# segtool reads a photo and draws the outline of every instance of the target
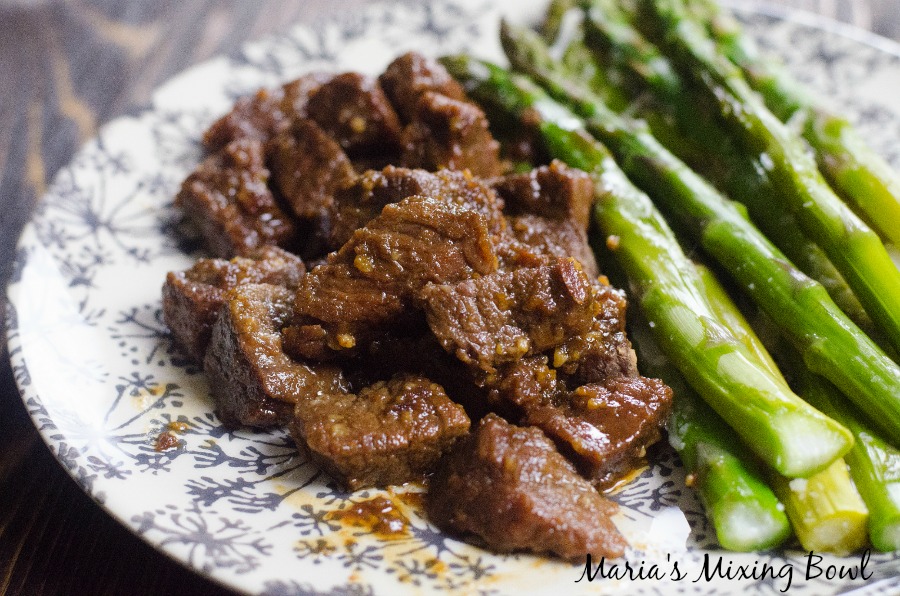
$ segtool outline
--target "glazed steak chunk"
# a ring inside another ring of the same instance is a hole
[[[594,286],[574,259],[560,259],[551,265],[497,273],[459,283],[428,286],[422,292],[429,326],[446,350],[468,364],[488,373],[495,372],[498,366],[559,346],[570,336],[585,333],[592,327],[594,317],[601,309],[594,296]]]
[[[376,80],[361,74],[351,72],[338,75],[320,87],[311,97],[306,108],[309,117],[331,136],[350,156],[363,155],[379,152],[395,152],[399,149],[400,123],[396,113]]]
[[[276,89],[262,89],[252,96],[240,99],[231,111],[213,123],[204,135],[203,141],[206,148],[213,152],[236,140],[255,140],[265,142],[280,133],[288,129],[293,118],[303,116],[309,96],[334,75],[324,73],[309,73]]]
[[[564,559],[583,563],[586,553],[596,557],[617,557],[623,554],[625,542],[609,518],[616,506],[601,496],[590,484],[579,476],[571,464],[557,452],[552,442],[538,429],[513,426],[493,414],[481,420],[476,431],[458,443],[442,461],[431,482],[425,506],[430,519],[443,529],[477,536],[492,549],[503,552],[525,550],[537,553],[552,553]]]
[[[572,257],[580,262],[588,277],[595,278],[600,274],[593,252],[588,242],[587,230],[571,219],[553,219],[538,215],[527,214],[508,217],[507,236],[513,240],[504,247],[504,260],[505,268],[520,266],[532,266],[530,262],[545,262],[557,258]]]
[[[402,140],[403,147],[402,162],[405,166],[436,170],[443,168],[458,170],[468,169],[474,176],[489,177],[500,175],[503,169],[499,156],[499,144],[490,133],[484,112],[472,103],[455,99],[429,91],[420,96],[411,122],[404,128]]]
[[[385,207],[379,216],[354,233],[349,242],[306,276],[299,286],[295,302],[295,313],[304,338],[315,338],[317,326],[323,331],[319,336],[325,347],[332,350],[350,349],[367,342],[395,326],[400,317],[413,312],[414,298],[427,283],[457,282],[478,275],[486,275],[497,269],[497,263],[484,215],[448,202],[421,196],[413,196]],[[300,350],[292,350],[293,355],[320,359],[323,352],[309,343]]]
[[[219,417],[228,425],[263,427],[287,424],[290,419],[295,403],[323,393],[346,392],[349,388],[340,369],[321,365],[309,365],[293,361],[283,353],[280,332],[291,315],[293,292],[284,287],[266,284],[244,284],[226,293],[225,302],[213,327],[210,343],[204,362],[204,369],[208,377]]]
[[[298,402],[290,429],[298,445],[309,453],[313,460],[343,486],[350,490],[376,486],[380,487],[422,479],[433,467],[442,454],[450,448],[457,439],[468,432],[470,423],[462,407],[452,402],[440,386],[425,378],[412,375],[401,375],[387,382],[378,382],[361,390],[358,395],[343,393],[324,394],[317,398]]]
[[[574,462],[581,473],[599,486],[607,486],[640,463],[648,447],[660,439],[661,430],[671,410],[672,394],[670,389],[659,380],[637,376],[618,378],[604,385],[595,384],[585,385],[559,398],[557,404],[533,407],[526,414],[522,422],[540,428],[556,443],[561,452]]]
[[[162,292],[163,302],[163,318],[176,341],[195,361],[202,363],[210,337],[211,329],[225,300],[226,292],[242,284],[253,283],[265,283],[295,289],[305,272],[305,267],[301,259],[276,247],[264,247],[253,252],[247,257],[236,257],[229,261],[218,259],[201,259],[186,271],[168,273]]]
[[[351,162],[338,143],[313,121],[308,119],[295,120],[291,128],[272,139],[267,148],[269,158],[273,172],[273,183],[296,216],[302,219],[313,220],[326,215],[333,200],[333,195],[337,189],[352,182],[356,175]]]
[[[587,333],[569,337],[565,343],[554,350],[552,357],[553,366],[567,378],[567,382],[573,387],[584,384],[603,383],[621,376],[633,377],[638,375],[637,357],[626,335],[626,300],[623,292],[605,283],[596,283],[595,288],[595,295],[601,308],[595,318],[591,328]]]
[[[491,234],[500,234],[505,226],[502,211],[502,203],[494,192],[480,181],[461,172],[446,170],[433,173],[420,169],[411,169],[388,166],[380,171],[366,171],[352,184],[335,193],[332,219],[331,242],[338,248],[348,241],[356,229],[363,226],[380,214],[385,205],[398,202],[413,195],[422,195],[444,200],[483,214]]]
[[[512,215],[533,214],[557,220],[572,220],[580,229],[587,229],[594,196],[594,184],[590,176],[582,171],[568,166],[555,159],[550,165],[542,166],[525,173],[508,175],[494,181],[494,187],[505,202],[508,213]]]
[[[258,140],[239,140],[228,144],[219,152],[205,159],[183,183],[175,201],[187,218],[197,226],[207,246],[215,255],[226,258],[238,255],[246,255],[258,247],[272,245],[290,248],[298,243],[298,231],[291,217],[282,210],[268,187],[269,171],[264,164],[263,146]]]
[[[451,77],[444,67],[436,61],[414,52],[410,52],[395,59],[386,69],[379,80],[386,93],[405,123],[413,119],[419,98],[426,92],[431,91],[459,101],[466,101],[466,95],[461,85]]]

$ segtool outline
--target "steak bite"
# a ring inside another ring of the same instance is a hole
[[[403,147],[402,162],[405,166],[436,170],[443,168],[458,170],[468,169],[474,176],[493,177],[502,173],[503,167],[499,157],[499,144],[490,133],[487,119],[483,111],[472,103],[451,98],[428,90],[419,97],[411,122],[404,128],[402,140]]]
[[[235,288],[226,293],[225,302],[212,329],[211,340],[203,363],[216,405],[217,414],[226,425],[263,427],[283,425],[289,421],[296,402],[309,399],[321,394],[346,392],[350,389],[339,368],[320,365],[307,365],[292,360],[283,353],[280,332],[291,316],[293,292],[284,287],[266,284],[245,284]]]
[[[486,373],[495,373],[498,366],[560,346],[571,336],[588,332],[601,306],[594,298],[594,286],[574,259],[560,259],[551,265],[497,273],[457,283],[429,286],[422,291],[429,326],[447,351],[454,354],[461,360]]]
[[[554,219],[538,215],[526,214],[508,217],[508,226],[501,251],[504,268],[513,268],[517,266],[532,266],[536,263],[550,262],[558,258],[572,257],[579,261],[588,276],[593,279],[600,273],[593,252],[588,242],[587,230],[572,219]]]
[[[587,174],[554,160],[550,165],[537,168],[527,173],[508,175],[493,181],[492,185],[504,201],[506,211],[509,216],[509,232],[501,252],[505,267],[529,266],[536,256],[564,257],[571,256],[579,260],[590,277],[597,277],[599,272],[593,252],[588,242],[587,231],[594,194],[593,181]]]
[[[359,360],[362,373],[370,378],[384,378],[388,376],[409,373],[426,377],[441,386],[453,402],[461,404],[471,419],[479,419],[489,412],[489,390],[476,384],[469,371],[463,363],[445,351],[423,323],[422,328],[411,334],[402,336],[391,333],[372,341],[365,353],[361,354]]]
[[[389,381],[376,383],[361,390],[358,395],[343,393],[323,394],[317,398],[298,402],[290,428],[292,435],[300,448],[306,451],[317,464],[349,491],[366,487],[394,485],[421,479],[430,472],[442,454],[469,430],[470,422],[462,407],[452,402],[440,386],[420,376],[401,375]]]
[[[595,287],[595,295],[601,307],[589,332],[568,338],[566,342],[554,350],[552,356],[552,363],[566,379],[569,385],[573,387],[584,384],[603,383],[620,376],[633,377],[638,375],[637,358],[626,335],[626,301],[624,292],[604,283],[597,283]]]
[[[419,98],[426,92],[431,91],[459,101],[466,101],[466,95],[461,85],[451,77],[445,68],[435,60],[427,58],[415,52],[410,52],[395,59],[386,69],[379,79],[382,87],[404,122],[408,122],[413,119]]]
[[[297,217],[307,220],[315,220],[326,216],[333,200],[333,195],[337,189],[352,182],[357,177],[351,162],[338,143],[313,121],[308,119],[297,119],[290,128],[272,139],[267,147],[267,151],[273,174],[272,183]]]
[[[350,155],[365,155],[381,152],[394,153],[398,151],[401,131],[398,117],[377,81],[359,73],[350,72],[336,76],[319,88],[310,98],[306,107],[307,115],[332,137]]]
[[[478,212],[485,216],[490,233],[498,236],[506,226],[502,213],[502,203],[494,192],[479,180],[460,172],[445,170],[433,173],[420,169],[411,169],[388,166],[382,170],[365,172],[352,184],[335,193],[333,211],[331,219],[331,241],[334,246],[339,247],[346,243],[357,229],[363,226],[380,214],[384,206],[414,195],[422,195],[444,200]]]
[[[530,356],[511,363],[500,369],[490,385],[489,396],[490,403],[497,413],[503,414],[505,418],[519,422],[523,420],[528,412],[546,406],[551,406],[556,403],[558,396],[567,392],[566,386],[558,376],[556,370],[548,366],[547,356]]]
[[[245,255],[262,246],[275,245],[290,249],[299,243],[299,232],[291,217],[281,209],[268,187],[269,171],[264,164],[263,146],[258,140],[238,140],[228,144],[219,152],[205,159],[183,183],[174,203],[198,229],[208,249],[217,256],[228,258],[237,255]]]
[[[431,481],[426,501],[426,510],[431,520],[443,529],[477,536],[492,549],[502,552],[526,550],[537,553],[551,553],[568,560],[583,562],[586,553],[596,557],[617,557],[622,555],[626,544],[610,519],[616,508],[615,504],[603,498],[589,483],[579,476],[572,465],[557,452],[552,442],[538,429],[513,426],[494,415],[488,415],[481,422],[476,431],[458,443],[441,462]]]
[[[262,283],[277,285],[295,290],[306,270],[301,259],[276,247],[264,247],[253,252],[247,257],[236,257],[230,261],[219,259],[201,259],[186,271],[168,273],[162,292],[163,304],[163,318],[177,343],[197,362],[202,363],[210,337],[211,329],[225,300],[225,293],[241,284]]]
[[[315,268],[301,281],[294,304],[298,327],[311,327],[301,331],[304,338],[320,337],[320,341],[292,345],[302,349],[290,352],[297,357],[320,358],[329,350],[337,351],[355,348],[367,343],[416,313],[413,300],[427,283],[457,282],[478,275],[487,275],[498,267],[484,216],[477,212],[449,202],[421,196],[415,196],[385,206],[380,215],[358,230],[340,250],[330,255],[326,263]]]
[[[555,442],[560,451],[568,457],[585,477],[601,487],[609,486],[618,478],[639,465],[648,447],[661,438],[661,429],[671,411],[672,391],[659,380],[635,376],[616,378],[605,385],[595,384],[585,385],[557,399],[557,404],[529,408],[521,423],[539,427]]]
[[[503,199],[508,213],[512,215],[533,214],[556,220],[573,220],[580,229],[587,229],[594,197],[594,184],[590,176],[582,171],[571,167],[555,159],[550,165],[541,166],[526,173],[508,175],[494,181],[493,186]]]
[[[309,73],[276,89],[262,89],[252,96],[239,99],[232,110],[212,124],[203,137],[204,146],[211,152],[217,151],[229,143],[239,139],[265,142],[280,133],[288,129],[293,118],[303,116],[308,99],[321,85],[331,79],[333,75],[324,73]]]

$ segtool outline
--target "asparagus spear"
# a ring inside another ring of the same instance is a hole
[[[847,473],[847,464],[842,460],[837,460],[828,468],[806,479],[788,479],[774,472],[769,473],[769,477],[773,487],[784,504],[787,515],[802,545],[808,550],[847,554],[862,547],[866,537],[866,522],[870,519],[866,508]],[[762,354],[775,367],[774,362],[760,339],[725,290],[708,269],[699,266],[707,297],[714,308],[729,328],[756,352]],[[800,360],[799,367],[811,377],[817,378],[806,370]],[[801,395],[807,398],[807,393],[801,391]]]
[[[748,37],[734,18],[720,9],[714,0],[691,0],[690,8],[698,17],[706,22],[719,50],[741,69],[751,86],[761,94],[770,110],[783,121],[802,119],[803,135],[815,151],[819,167],[835,189],[863,215],[886,241],[900,245],[900,175],[867,145],[861,136],[847,119],[831,111],[822,101],[793,78],[780,63],[762,56],[753,40]]]
[[[548,6],[546,14],[540,28],[542,36],[549,42],[558,38],[563,28],[563,24],[570,12],[577,9],[578,4],[578,0],[551,0]]]
[[[577,0],[555,0],[551,2],[542,32],[543,37],[551,46],[551,50],[567,67],[574,77],[589,82],[606,104],[617,110],[625,110],[628,106],[629,100],[618,78],[620,74],[614,69],[606,68],[607,65],[595,59],[595,55],[584,43],[584,34],[583,11],[578,7]]]
[[[855,440],[854,447],[844,456],[854,483],[869,510],[868,531],[870,539],[875,548],[886,552],[900,549],[900,451],[892,446],[878,434],[858,411],[843,400],[835,387],[822,378],[810,372],[796,353],[787,346],[779,350],[779,355],[799,392],[809,403],[842,423],[853,433]]]
[[[688,18],[682,0],[646,0],[683,75],[692,77],[709,100],[717,103],[723,119],[751,150],[765,155],[769,175],[807,235],[822,247],[853,289],[873,320],[885,333],[895,347],[900,347],[900,272],[893,264],[879,237],[836,196],[821,176],[814,161],[803,145],[762,103],[743,78],[739,69],[726,58],[716,53],[714,45],[697,23]]]
[[[653,338],[645,318],[636,313],[630,316],[631,324],[630,335],[639,357],[643,373],[661,379],[672,388],[674,395],[673,413],[667,425],[669,441],[679,454],[685,467],[689,484],[697,490],[721,546],[730,550],[745,552],[770,549],[780,545],[792,533],[784,508],[766,483],[758,465],[720,417],[693,391],[678,371],[670,365]]]
[[[731,196],[748,207],[751,218],[769,238],[802,271],[823,285],[837,305],[870,336],[874,334],[874,325],[850,287],[819,246],[809,240],[800,229],[795,218],[777,198],[777,193],[759,159],[752,159],[732,146],[730,138],[698,109],[695,99],[686,89],[681,78],[668,64],[668,60],[632,27],[629,34],[612,35],[611,22],[617,23],[615,30],[624,31],[630,24],[627,15],[597,0],[591,4],[586,23],[588,38],[595,44],[618,47],[617,56],[646,56],[652,59],[642,62],[637,60],[621,61],[618,66],[630,69],[658,99],[652,111],[643,113],[653,133],[664,146],[725,188]],[[598,81],[591,81],[591,91],[597,89]],[[658,115],[660,109],[669,114]]]
[[[668,356],[697,390],[767,464],[788,476],[808,476],[824,468],[849,449],[851,441],[847,431],[797,398],[781,378],[771,375],[766,366],[719,322],[703,294],[701,281],[662,217],[645,194],[634,187],[614,162],[609,152],[583,130],[579,119],[524,78],[515,77],[496,66],[462,56],[442,59],[452,76],[460,80],[475,99],[536,126],[551,155],[590,173],[595,181],[597,197],[593,216],[604,237],[618,238],[616,257],[630,279],[634,296],[650,320],[655,336]]]
[[[889,436],[900,436],[900,368],[833,303],[823,287],[800,271],[746,219],[739,210],[708,183],[670,153],[644,128],[620,117],[592,98],[589,92],[576,87],[547,55],[538,51],[539,40],[507,26],[504,30],[504,45],[513,64],[524,66],[558,96],[567,98],[580,114],[589,118],[589,130],[612,149],[625,172],[640,186],[652,193],[660,207],[688,234],[697,239],[706,252],[719,262],[778,325],[802,354],[809,367],[828,378],[875,418]],[[527,42],[531,62],[527,62],[517,50]],[[590,171],[591,163],[582,168]]]
[[[845,461],[840,458],[825,470],[808,479],[789,479],[773,473],[771,480],[773,489],[784,505],[794,531],[804,549],[816,552],[828,552],[846,556],[866,545],[867,533],[868,510],[851,482]]]
[[[736,337],[764,363],[773,375],[783,376],[781,372],[770,354],[743,315],[731,299],[728,293],[715,276],[708,268],[700,264],[695,265],[703,285],[705,296],[722,322],[732,331]]]

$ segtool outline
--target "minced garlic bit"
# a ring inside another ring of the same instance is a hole
[[[357,269],[363,273],[371,273],[374,269],[374,261],[367,255],[362,254],[358,254],[354,260],[354,265]]]
[[[620,237],[616,235],[609,235],[606,240],[606,246],[609,250],[614,251],[619,248],[620,242]]]
[[[338,343],[342,348],[349,349],[354,347],[356,342],[355,338],[352,334],[344,333],[339,333],[336,338]]]

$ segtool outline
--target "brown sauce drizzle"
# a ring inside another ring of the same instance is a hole
[[[170,449],[175,448],[179,446],[179,440],[170,432],[162,432],[157,437],[154,446],[154,451],[161,452]]]
[[[407,535],[409,530],[409,521],[390,499],[381,496],[352,504],[346,508],[330,512],[326,515],[326,519],[340,522],[355,527],[364,529],[380,538],[391,539],[396,539]]]

